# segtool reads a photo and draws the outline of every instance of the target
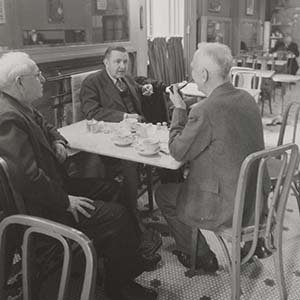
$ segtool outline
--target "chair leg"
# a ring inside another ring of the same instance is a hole
[[[264,112],[264,100],[265,99],[261,98],[261,116],[263,116]]]
[[[230,253],[229,252],[226,244],[222,237],[216,234],[215,234],[220,244],[222,249],[225,256],[226,262],[226,271],[228,271],[231,275],[232,266],[232,262],[230,257]]]
[[[153,184],[152,171],[152,167],[150,165],[146,165],[146,170],[147,184],[148,196],[149,206],[149,210],[152,211],[153,209]]]
[[[293,180],[291,187],[291,188],[295,195],[297,201],[299,212],[300,215],[300,187],[297,181],[295,180]]]
[[[270,114],[272,114],[272,102],[271,95],[269,101],[269,106]]]
[[[280,294],[280,299],[282,300],[286,300],[287,298],[287,293],[285,281],[284,276],[283,260],[282,253],[282,228],[281,228],[275,232],[275,244],[276,250],[273,255],[274,262],[277,282]]]
[[[198,228],[193,228],[192,231],[191,252],[191,267],[190,274],[191,276],[195,275],[196,271],[196,260],[197,256],[198,240]]]
[[[234,300],[240,300],[241,291],[240,278],[241,257],[240,254],[240,241],[238,240],[234,241],[233,239],[232,244],[232,267],[231,278],[232,282],[231,293],[231,299]]]

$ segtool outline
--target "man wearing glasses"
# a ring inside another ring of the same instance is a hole
[[[92,239],[98,255],[104,256],[106,271],[105,288],[109,298],[115,300],[130,299],[153,300],[157,298],[157,293],[134,282],[133,279],[144,271],[152,269],[156,266],[159,256],[146,256],[138,251],[140,239],[132,219],[124,208],[116,203],[119,197],[119,186],[115,182],[92,179],[71,178],[67,176],[62,164],[66,158],[66,148],[67,142],[52,125],[46,122],[43,117],[31,104],[43,95],[43,84],[45,80],[34,61],[31,60],[27,54],[20,52],[12,52],[3,55],[0,59],[0,156],[4,158],[8,165],[14,190],[23,200],[28,214],[45,218],[77,228],[85,233]],[[117,200],[112,203],[107,203],[113,198]]]

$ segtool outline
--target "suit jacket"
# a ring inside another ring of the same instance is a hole
[[[169,147],[172,156],[179,161],[189,162],[190,168],[188,176],[181,186],[177,201],[177,212],[180,219],[186,224],[206,229],[216,229],[223,226],[230,227],[232,222],[235,194],[241,164],[250,153],[264,149],[263,130],[259,110],[255,101],[247,92],[233,87],[231,83],[227,82],[216,88],[207,99],[196,105],[190,112],[188,116],[184,109],[174,109],[170,133]],[[245,201],[244,224],[251,223],[253,218],[256,176],[257,170],[252,170]]]
[[[47,218],[57,221],[63,221],[62,217],[65,213],[69,205],[68,195],[63,188],[63,169],[57,160],[52,146],[54,142],[58,140],[66,142],[66,141],[53,126],[46,122],[41,114],[37,111],[24,106],[15,99],[5,94],[0,94],[0,155],[7,161],[11,178],[16,194],[24,200],[26,209],[29,214]]]
[[[114,122],[118,122],[123,120],[124,114],[127,112],[118,90],[105,70],[101,70],[90,75],[83,81],[81,88],[79,97],[82,104],[82,110],[86,118]],[[141,95],[140,90],[140,86],[129,76],[127,74],[124,78],[132,96],[132,100],[137,113],[142,115],[140,99]]]
[[[270,50],[270,54],[271,53],[278,51],[289,51],[293,53],[296,57],[299,57],[299,53],[298,46],[295,42],[291,42],[287,48],[283,41],[277,41],[273,49]],[[299,68],[299,66],[296,58],[295,57],[293,58],[288,59],[288,73],[295,75],[297,72]]]

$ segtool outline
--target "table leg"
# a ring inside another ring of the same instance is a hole
[[[283,115],[284,111],[284,98],[286,91],[286,83],[282,82],[281,85],[281,115]]]
[[[152,167],[148,165],[146,165],[146,175],[148,196],[149,206],[149,210],[152,211],[153,209],[153,188]]]

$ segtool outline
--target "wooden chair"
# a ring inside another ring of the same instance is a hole
[[[288,105],[284,113],[282,120],[282,125],[281,125],[278,139],[277,146],[280,146],[284,143],[289,142],[296,143],[297,132],[299,119],[300,107],[300,102],[292,102],[288,104]],[[282,162],[281,157],[277,157],[272,159],[267,162],[269,173],[273,187],[275,186]],[[300,179],[299,162],[298,162],[296,171],[295,171],[291,187],[293,191],[297,201],[300,214]],[[292,123],[292,130],[287,131],[287,127],[291,116],[291,110],[294,109],[294,117]],[[287,138],[287,134],[289,135]]]
[[[5,219],[1,221],[0,226],[0,299],[5,299],[6,287],[10,269],[17,249],[22,253],[22,265],[23,299],[28,300],[33,299],[32,294],[36,294],[40,287],[34,281],[34,292],[31,282],[33,276],[32,267],[29,262],[33,255],[30,250],[33,243],[32,237],[37,233],[45,235],[54,238],[62,244],[64,251],[63,262],[58,297],[59,300],[63,300],[64,298],[70,277],[71,258],[75,247],[76,254],[78,249],[78,244],[85,256],[86,262],[84,282],[81,294],[81,300],[89,300],[93,298],[94,294],[96,270],[97,264],[95,252],[91,241],[81,232],[70,227],[49,220],[23,215],[27,212],[23,201],[14,190],[9,176],[8,167],[6,161],[0,157],[0,202],[4,212]],[[60,262],[56,261],[51,267],[51,271],[60,267]],[[46,259],[48,263],[52,258],[47,256]],[[77,242],[70,244],[69,241]],[[6,242],[9,238],[9,243]],[[56,255],[53,259],[58,257]]]
[[[287,299],[287,294],[284,276],[282,253],[282,243],[283,221],[285,212],[286,204],[290,190],[291,184],[298,159],[299,154],[297,145],[293,144],[290,144],[274,148],[257,152],[249,155],[244,161],[241,167],[236,191],[233,217],[232,228],[225,228],[214,232],[224,252],[230,268],[231,274],[231,299],[236,300],[240,299],[241,290],[240,285],[240,266],[248,261],[254,254],[257,244],[258,238],[264,238],[267,249],[273,252],[277,280],[281,299]],[[263,180],[267,159],[279,156],[283,157],[283,162],[279,173],[274,191],[268,202],[269,209],[267,218],[261,221],[261,210],[263,198]],[[242,227],[245,196],[249,171],[254,164],[258,164],[258,170],[256,190],[254,226]],[[192,264],[191,275],[195,274],[197,248],[198,228],[193,228],[192,251]],[[252,241],[252,245],[247,255],[241,259],[241,242]],[[231,243],[231,256],[225,241]]]
[[[71,81],[72,101],[72,107],[73,119],[73,123],[83,120],[84,118],[83,114],[81,110],[81,103],[79,98],[80,88],[81,90],[81,85],[83,81],[87,76],[96,72],[100,70],[91,70],[93,71],[89,71],[72,75],[71,77]]]
[[[241,88],[247,90],[256,90],[257,92],[254,96],[254,97],[257,103],[258,101],[260,96],[261,90],[262,77],[261,76],[257,76],[256,72],[252,70],[242,70],[234,73],[232,80],[233,85],[236,87]]]

